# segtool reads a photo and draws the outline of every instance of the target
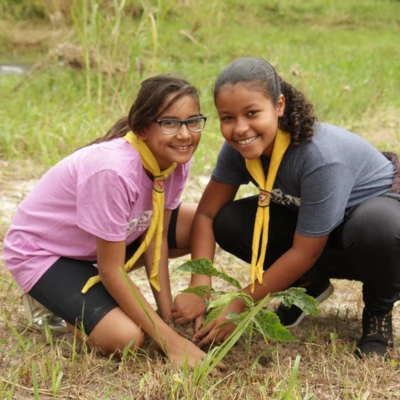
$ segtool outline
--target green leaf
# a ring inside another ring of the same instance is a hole
[[[207,294],[219,295],[223,295],[227,293],[228,292],[222,291],[217,291],[214,289],[206,285],[202,285],[186,289],[181,291],[183,293],[192,293],[198,295],[198,296],[203,298]]]
[[[211,261],[209,259],[205,258],[200,258],[202,259],[196,259],[190,260],[184,263],[176,269],[188,272],[189,272],[193,274],[197,274],[204,275],[212,277],[214,276],[218,276],[219,272],[219,271],[214,268]]]
[[[242,290],[240,283],[235,279],[229,276],[225,273],[214,268],[211,261],[205,258],[190,260],[180,265],[177,269],[194,274],[205,275],[211,277],[218,277],[233,285],[236,289]]]
[[[242,288],[239,282],[235,279],[229,276],[224,272],[220,271],[218,275],[218,277],[219,277],[232,285],[239,290],[242,290]]]
[[[305,288],[297,287],[293,287],[281,292],[273,293],[269,296],[279,299],[285,306],[290,307],[293,305],[297,306],[307,314],[314,315],[319,315],[319,305],[318,301],[311,296],[307,295]]]
[[[208,309],[214,308],[222,306],[225,308],[236,298],[240,297],[240,294],[236,293],[226,293],[214,300],[210,301],[208,305]]]
[[[202,327],[206,327],[206,326],[217,318],[219,317],[226,307],[220,306],[221,307],[214,308],[207,316]]]
[[[244,318],[241,318],[242,314],[245,314],[243,313],[239,314],[235,312],[229,312],[226,316],[225,318],[229,320],[231,320],[235,322],[236,324],[236,321],[240,321],[239,322]]]
[[[268,338],[278,341],[296,341],[296,340],[289,331],[289,330],[282,325],[280,321],[278,316],[274,313],[266,310],[261,309],[254,317],[255,327],[258,331]]]
[[[213,289],[206,285],[200,285],[202,286],[191,287],[193,288],[188,288],[180,292],[185,293],[192,293],[203,299],[207,294],[208,296],[211,292],[215,292]]]

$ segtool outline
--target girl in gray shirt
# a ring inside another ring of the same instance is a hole
[[[225,139],[210,181],[203,195],[194,221],[192,233],[192,257],[213,259],[216,242],[225,250],[251,264],[251,283],[245,290],[256,302],[272,292],[283,290],[291,286],[302,286],[319,301],[326,299],[333,291],[329,278],[353,279],[363,281],[363,298],[365,305],[362,318],[363,332],[356,351],[359,356],[373,353],[386,357],[388,347],[393,347],[391,311],[400,291],[400,214],[399,177],[396,172],[397,158],[394,154],[383,154],[356,134],[329,124],[316,122],[311,105],[301,93],[280,78],[268,62],[254,58],[242,58],[234,61],[225,68],[217,79],[214,90],[214,98],[220,121],[221,132]],[[225,341],[236,327],[232,324],[219,325],[229,321],[224,317],[230,312],[242,313],[245,302],[236,298],[218,319],[196,332],[195,338],[201,346],[214,340]],[[195,328],[200,327],[205,305],[193,295],[181,294],[176,298],[172,316],[178,324],[195,319]],[[305,315],[296,306],[289,309],[281,305],[276,311],[282,323],[289,327],[297,325]],[[253,182],[260,190],[260,195],[234,201],[239,186]],[[211,285],[210,277],[193,275],[190,286]]]

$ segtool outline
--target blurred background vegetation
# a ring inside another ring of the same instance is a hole
[[[319,120],[343,126],[365,137],[383,150],[399,151],[400,109],[400,2],[396,0],[247,0],[54,0],[0,0],[0,64],[15,63],[29,70],[23,75],[0,74],[0,159],[12,160],[29,158],[47,167],[94,138],[103,135],[112,124],[129,110],[142,80],[157,73],[179,73],[201,90],[202,112],[209,117],[200,147],[195,156],[194,173],[209,175],[222,141],[211,94],[212,86],[216,76],[226,64],[237,57],[252,56],[267,59],[275,66],[279,74],[303,91],[314,104]]]
[[[42,172],[75,149],[104,134],[115,121],[128,112],[142,80],[157,73],[180,73],[200,89],[203,113],[209,118],[193,163],[192,175],[184,195],[191,201],[200,195],[202,187],[210,173],[222,142],[211,92],[215,78],[227,63],[240,56],[253,56],[268,59],[284,78],[302,90],[314,104],[319,119],[353,130],[383,150],[400,151],[400,0],[34,0],[0,0],[0,194],[5,193],[0,206],[0,246],[15,206],[23,197]],[[114,399],[118,398],[171,399],[385,399],[400,398],[399,351],[387,364],[366,360],[361,363],[353,358],[353,346],[360,333],[361,288],[351,281],[335,282],[335,294],[324,303],[325,314],[316,323],[307,320],[296,333],[299,343],[294,345],[258,342],[249,364],[249,354],[237,346],[228,364],[231,368],[228,375],[198,386],[193,383],[193,374],[157,359],[151,346],[143,358],[129,357],[127,352],[120,364],[103,357],[96,357],[83,346],[76,349],[72,335],[55,338],[32,332],[26,325],[20,303],[20,293],[2,263],[0,253],[0,395],[1,399],[54,398]],[[240,281],[248,278],[247,268],[221,251],[217,265]],[[174,294],[188,285],[174,272],[171,277]],[[146,274],[136,280],[141,288],[147,287]],[[298,354],[302,356],[300,369],[293,361]],[[399,333],[398,313],[393,322]]]

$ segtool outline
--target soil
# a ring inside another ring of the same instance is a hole
[[[265,368],[270,368],[273,362],[287,356],[294,356],[298,353],[302,354],[302,362],[314,364],[314,360],[317,354],[325,351],[328,357],[332,351],[333,347],[351,355],[361,332],[360,318],[363,306],[361,294],[361,286],[359,282],[350,281],[332,280],[335,290],[332,296],[321,304],[321,313],[314,317],[307,316],[300,326],[292,330],[293,335],[299,340],[295,343],[278,343],[270,342],[266,344],[260,337],[254,337],[250,346],[243,338],[235,346],[234,351],[229,351],[223,362],[237,370],[248,371],[250,366],[253,362],[252,375],[259,370],[261,375],[265,373]],[[37,182],[37,177],[28,177],[19,170],[10,170],[8,163],[0,161],[0,246],[8,224],[9,224],[18,204]],[[248,280],[248,266],[222,251],[218,248],[215,264],[245,285]],[[189,280],[189,275],[176,272],[175,268],[186,259],[181,259],[171,261],[171,285],[174,296],[187,287]],[[393,353],[393,359],[397,366],[400,361],[399,351],[400,331],[400,306],[398,302],[394,308],[393,319],[395,342],[395,349]],[[152,294],[144,271],[138,270],[131,273],[133,279],[150,303],[155,306]],[[199,180],[189,182],[189,191],[184,195],[190,200],[197,201],[199,197]],[[191,339],[193,335],[193,328],[189,326],[175,326],[174,328],[181,334]],[[218,290],[234,290],[225,283],[216,279],[213,286]],[[19,314],[16,318],[20,321],[24,321],[24,313],[21,304],[14,304],[13,308]],[[0,276],[11,281],[11,277],[1,262]],[[159,353],[149,341],[147,349],[149,355]],[[5,323],[0,319],[0,330],[5,329]],[[273,310],[277,304],[272,302],[268,307]],[[7,292],[1,295],[3,301],[7,300]]]

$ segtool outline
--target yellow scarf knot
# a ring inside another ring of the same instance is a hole
[[[176,168],[177,164],[173,163],[170,167],[165,170],[161,171],[157,161],[145,142],[139,138],[133,132],[129,132],[124,137],[140,154],[142,162],[144,168],[152,174],[153,178],[153,185],[152,196],[153,212],[151,221],[147,233],[139,247],[131,259],[125,263],[124,268],[127,272],[133,267],[138,259],[147,249],[154,236],[154,249],[152,267],[149,279],[153,287],[160,292],[160,287],[158,279],[158,269],[161,256],[161,248],[163,227],[164,211],[164,187],[165,181],[172,172]],[[98,275],[89,279],[81,292],[86,293],[92,286],[101,281]]]
[[[254,293],[255,280],[256,276],[260,284],[263,283],[263,270],[268,240],[269,218],[269,209],[271,194],[275,180],[280,164],[285,153],[291,142],[291,137],[289,133],[282,131],[278,129],[272,153],[268,171],[267,179],[265,179],[265,175],[260,158],[252,160],[245,160],[247,169],[259,186],[260,191],[256,216],[253,234],[251,267],[250,271],[251,285],[251,293]],[[260,246],[261,239],[261,250],[259,250]]]

